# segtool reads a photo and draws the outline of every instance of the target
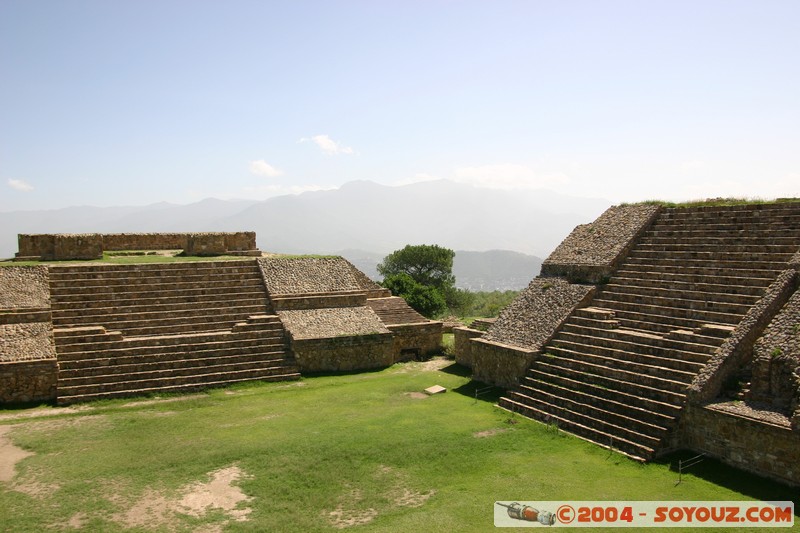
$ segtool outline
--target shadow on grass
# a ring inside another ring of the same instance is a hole
[[[452,362],[454,363],[442,368],[438,371],[461,377],[470,377],[472,374],[472,370],[469,368],[458,363]]]
[[[457,388],[453,389],[453,392],[463,395],[479,401],[488,402],[493,404],[498,402],[500,398],[505,393],[505,389],[487,384],[479,381],[471,380],[471,381]]]
[[[684,476],[689,475],[703,479],[717,485],[722,486],[761,501],[795,501],[795,517],[800,516],[800,496],[797,489],[757,475],[727,465],[716,459],[705,456],[702,460],[684,471]],[[682,450],[667,455],[655,461],[655,464],[669,465],[670,470],[674,472],[676,484],[679,477],[679,461],[685,462],[697,456],[697,452],[686,450]],[[690,483],[692,480],[684,478],[682,483]]]

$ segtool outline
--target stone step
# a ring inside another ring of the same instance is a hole
[[[636,252],[647,254],[655,254],[668,252],[674,254],[711,254],[715,257],[722,257],[726,254],[755,254],[759,257],[764,256],[770,257],[777,256],[792,255],[797,252],[799,239],[783,238],[783,244],[780,240],[764,238],[758,242],[739,239],[727,241],[719,237],[715,241],[703,242],[696,239],[692,240],[643,238],[635,244]]]
[[[798,239],[797,235],[780,237],[770,236],[748,235],[737,235],[733,238],[725,235],[701,237],[686,237],[682,238],[663,236],[651,236],[646,232],[638,242],[636,246],[660,246],[701,249],[707,246],[740,246],[753,247],[762,246],[798,247]]]
[[[107,399],[132,397],[163,393],[180,393],[229,386],[233,384],[252,381],[286,381],[300,379],[300,374],[295,371],[287,371],[282,374],[269,374],[260,376],[251,374],[242,376],[225,374],[205,376],[201,380],[177,384],[163,385],[151,387],[134,387],[140,383],[132,383],[132,388],[124,390],[99,392],[84,394],[59,394],[57,401],[58,405],[63,405]]]
[[[666,254],[661,258],[639,258],[630,256],[625,260],[624,265],[627,269],[644,267],[648,270],[661,269],[672,272],[697,273],[707,273],[715,271],[729,275],[739,275],[733,271],[743,271],[742,274],[747,275],[753,271],[757,272],[756,277],[775,277],[779,272],[788,268],[786,261],[732,261],[716,260],[710,261],[699,259],[673,259]],[[767,272],[766,276],[762,275]]]
[[[673,403],[668,403],[630,393],[589,382],[582,381],[556,374],[546,373],[532,368],[523,380],[523,385],[539,387],[558,387],[587,394],[625,405],[651,413],[655,420],[661,420],[656,424],[671,427],[671,425],[682,409],[681,405]]]
[[[644,291],[638,291],[627,292],[626,287],[618,285],[614,288],[604,287],[594,300],[595,304],[608,307],[604,302],[615,302],[612,308],[616,309],[618,304],[631,304],[637,306],[644,304],[661,307],[675,309],[706,311],[728,315],[744,315],[759,298],[743,297],[746,303],[736,303],[723,300],[735,298],[725,298],[724,295],[720,298],[713,294],[694,299],[689,294],[670,296],[662,296]]]
[[[662,439],[668,430],[667,421],[662,416],[626,405],[580,392],[530,381],[530,385],[524,385],[511,393],[511,397],[522,398],[530,398],[563,409],[571,411],[607,422],[634,432],[638,435],[644,435],[655,438],[650,444],[655,444]],[[633,437],[627,434],[626,438]],[[664,424],[660,426],[657,422]]]
[[[595,299],[592,304],[612,309],[614,309],[617,319],[626,318],[631,318],[635,320],[638,315],[648,315],[648,317],[664,317],[664,323],[668,324],[675,320],[689,321],[705,323],[717,323],[729,325],[735,325],[740,322],[745,313],[720,312],[707,309],[694,309],[682,307],[670,307],[665,305],[649,304],[644,299],[640,302],[623,302],[604,298]]]
[[[718,206],[704,206],[671,208],[661,211],[660,216],[667,219],[716,220],[722,217],[757,217],[761,218],[768,217],[795,216],[800,215],[800,205],[795,201],[758,204],[749,204]]]
[[[623,379],[602,373],[602,369],[589,364],[582,367],[566,367],[553,364],[542,358],[535,360],[533,367],[529,371],[529,375],[536,371],[546,374],[562,377],[585,383],[589,383],[599,387],[604,387],[610,390],[670,405],[682,405],[685,401],[685,385],[683,390],[672,390],[662,387],[657,382],[655,387],[639,381],[631,381],[631,375],[622,375]]]
[[[731,304],[743,305],[748,308],[755,304],[761,297],[764,291],[758,288],[745,288],[745,293],[751,292],[757,294],[742,294],[729,289],[727,292],[717,292],[709,290],[693,290],[683,287],[677,287],[671,284],[666,286],[658,286],[654,284],[650,286],[642,286],[629,281],[624,284],[617,279],[613,279],[601,288],[601,293],[618,294],[624,294],[631,297],[658,298],[665,300],[680,300],[709,301]]]
[[[760,251],[731,251],[727,249],[720,251],[715,251],[706,249],[694,250],[657,250],[637,245],[628,255],[626,260],[637,260],[654,262],[671,261],[700,261],[708,263],[740,264],[745,263],[760,263],[767,264],[788,262],[797,250],[780,253],[770,253],[765,249]]]
[[[124,342],[112,347],[104,349],[96,349],[76,350],[64,353],[59,351],[59,366],[61,370],[67,370],[114,364],[125,364],[139,360],[144,361],[148,358],[177,359],[189,359],[193,357],[204,357],[208,354],[218,353],[225,354],[241,354],[255,352],[262,350],[268,352],[282,350],[287,346],[285,336],[276,336],[253,339],[232,340],[227,342],[193,343],[165,346],[128,346]]]
[[[704,325],[712,322],[698,319],[683,318],[637,312],[622,310],[617,311],[620,327],[665,336],[676,330],[687,330],[694,331],[698,330]],[[699,342],[706,339],[696,339]],[[718,345],[715,340],[714,345]]]
[[[699,227],[692,224],[683,226],[662,224],[652,226],[644,233],[643,238],[660,237],[665,237],[685,239],[689,238],[702,239],[726,238],[730,239],[742,237],[791,237],[796,237],[798,229],[787,227],[766,227],[742,229],[740,225],[731,225],[716,227],[706,225]]]
[[[167,387],[192,383],[201,383],[206,380],[220,381],[224,375],[236,379],[249,377],[253,379],[276,374],[284,374],[288,369],[284,365],[256,368],[252,368],[247,365],[216,365],[212,367],[193,368],[190,373],[181,373],[174,371],[166,371],[157,377],[144,377],[140,380],[136,374],[121,375],[117,377],[128,379],[101,381],[85,385],[65,386],[57,385],[57,394],[67,396],[93,394],[105,392],[116,392],[134,389],[150,389]]]
[[[143,295],[122,294],[118,295],[98,295],[95,299],[88,295],[59,296],[52,299],[52,306],[57,311],[112,308],[121,309],[128,309],[143,306],[169,304],[167,305],[184,304],[206,305],[210,302],[224,301],[232,299],[249,299],[267,304],[267,298],[264,291],[247,291],[243,290],[231,291],[226,289],[212,290],[199,288],[189,290],[173,291],[153,291],[149,296]]]
[[[150,306],[143,306],[133,312],[117,311],[110,308],[107,313],[88,312],[84,313],[73,312],[58,313],[53,316],[53,325],[70,324],[89,324],[98,323],[111,324],[115,328],[122,328],[129,324],[142,323],[148,323],[154,321],[167,321],[178,318],[183,319],[213,315],[225,316],[234,315],[245,318],[250,315],[264,313],[267,309],[263,304],[249,300],[234,300],[230,302],[217,302],[212,305],[183,307],[161,306],[155,309]]]
[[[676,215],[668,213],[662,213],[654,222],[653,227],[668,226],[689,226],[701,228],[707,230],[716,230],[717,228],[750,230],[754,228],[789,227],[800,229],[800,216],[795,212],[773,213],[766,216],[754,213],[738,213],[721,211],[716,213],[695,214],[689,213],[683,213]]]
[[[584,350],[597,355],[602,355],[609,350],[617,351],[623,354],[632,354],[633,361],[658,366],[664,366],[678,370],[697,373],[703,368],[711,356],[708,351],[700,352],[685,352],[663,346],[663,339],[654,340],[650,345],[643,336],[632,341],[631,336],[624,338],[620,335],[615,336],[587,335],[572,332],[565,326],[552,338],[549,345],[577,350]]]
[[[257,260],[248,260],[202,261],[160,263],[112,264],[96,264],[53,265],[50,269],[50,275],[65,276],[80,274],[103,275],[126,274],[133,272],[141,272],[148,276],[158,272],[164,274],[187,271],[204,271],[208,270],[215,271],[259,271]]]
[[[690,372],[665,366],[665,362],[660,358],[600,347],[590,347],[563,342],[564,346],[547,345],[542,358],[546,359],[551,356],[550,364],[573,368],[591,364],[601,369],[608,375],[619,379],[640,380],[644,383],[674,391],[683,391],[693,380],[697,372]],[[599,353],[590,353],[594,351]]]
[[[729,284],[733,286],[741,286],[756,287],[762,290],[770,285],[777,275],[772,271],[749,271],[746,276],[741,276],[739,272],[730,273],[719,269],[705,269],[705,272],[696,270],[692,272],[669,271],[665,268],[650,270],[646,267],[638,266],[634,267],[623,265],[614,274],[610,281],[623,284],[623,280],[634,279],[639,280],[643,279],[652,280],[667,285],[674,283],[697,284]]]
[[[127,381],[156,379],[165,377],[194,375],[200,371],[204,373],[216,371],[247,370],[251,369],[281,367],[285,365],[286,352],[262,352],[258,353],[226,355],[222,354],[205,357],[194,357],[190,359],[152,360],[130,363],[113,363],[106,366],[98,366],[66,371],[58,370],[58,385],[60,389],[109,383],[123,380]]]
[[[207,317],[191,317],[187,320],[174,320],[167,323],[156,321],[150,322],[149,325],[143,325],[136,327],[115,328],[126,338],[135,337],[151,337],[155,336],[160,337],[175,335],[197,334],[209,332],[230,332],[233,327],[243,319],[239,316],[221,317],[212,315]]]
[[[694,340],[687,341],[680,338],[670,337],[666,335],[649,333],[642,331],[619,327],[612,329],[600,327],[588,320],[569,317],[554,338],[561,333],[576,335],[596,339],[600,342],[604,342],[604,339],[619,340],[624,342],[639,343],[643,344],[647,347],[655,347],[661,350],[676,351],[688,360],[704,364],[715,351],[716,347],[703,339],[695,339],[695,337],[687,337]],[[718,338],[714,337],[712,341],[716,343]]]
[[[560,429],[565,430],[593,443],[606,448],[612,448],[640,461],[646,461],[654,457],[656,448],[642,444],[637,441],[629,440],[618,436],[617,429],[603,424],[598,421],[581,416],[573,417],[569,411],[549,408],[541,409],[504,396],[500,401],[499,405],[508,410],[545,423],[555,423]],[[611,431],[602,431],[601,426]]]
[[[277,335],[283,333],[283,328],[281,324],[265,326],[262,331],[244,331],[240,333],[234,333],[229,330],[225,331],[205,332],[185,334],[175,334],[159,336],[129,337],[123,337],[119,331],[109,331],[104,335],[91,334],[85,335],[70,334],[65,336],[62,332],[98,329],[106,331],[103,327],[86,328],[55,329],[53,334],[60,354],[72,351],[81,351],[86,348],[92,346],[97,350],[107,350],[121,342],[130,347],[145,346],[172,346],[190,343],[229,342],[233,339],[248,340],[257,340],[265,336]]]
[[[60,298],[86,295],[96,298],[100,295],[106,295],[110,298],[127,294],[147,294],[160,292],[171,293],[183,290],[196,291],[200,289],[211,291],[216,289],[215,293],[220,293],[226,290],[237,292],[265,292],[264,286],[258,279],[237,277],[231,278],[210,277],[206,279],[182,279],[171,282],[165,282],[144,278],[137,282],[128,282],[121,280],[117,283],[106,283],[102,279],[93,284],[77,283],[69,281],[57,282],[51,282],[50,287],[51,294]]]
[[[735,279],[730,279],[731,284],[717,283],[697,283],[673,280],[667,281],[660,277],[644,278],[624,277],[617,274],[602,288],[612,289],[616,287],[626,287],[631,292],[641,291],[642,295],[646,289],[648,295],[652,289],[656,294],[667,295],[672,295],[679,292],[700,295],[707,294],[741,296],[753,297],[753,302],[762,297],[765,291],[764,286],[748,285],[735,285]]]

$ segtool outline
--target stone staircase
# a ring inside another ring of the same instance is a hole
[[[402,297],[390,296],[389,297],[371,298],[367,300],[367,304],[379,317],[384,324],[388,325],[421,323],[430,321],[410,307]]]
[[[637,459],[650,460],[661,451],[685,404],[687,387],[748,311],[757,302],[800,247],[800,203],[712,208],[665,209],[630,251],[626,259],[586,308],[576,310],[562,325],[529,370],[520,387],[502,398],[499,405],[535,419],[556,424],[561,428],[603,446],[611,447]]]
[[[263,281],[255,260],[135,265],[90,265],[53,267],[50,271],[54,334],[59,363],[58,404],[65,404],[104,398],[193,390],[250,380],[276,380],[297,379],[299,375],[294,359],[289,352],[287,336],[279,319],[269,307]]]

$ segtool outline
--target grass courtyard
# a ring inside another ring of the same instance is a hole
[[[297,382],[251,384],[184,396],[108,401],[70,408],[0,409],[0,451],[18,457],[11,479],[0,482],[0,531],[19,532],[62,531],[234,531],[481,532],[493,530],[493,503],[498,500],[542,501],[553,500],[796,500],[798,492],[706,459],[676,485],[678,474],[669,467],[678,458],[642,465],[541,424],[510,415],[494,406],[496,396],[474,397],[475,385],[462,368],[441,359],[426,363],[399,364],[379,372],[309,377]],[[427,397],[420,392],[435,383],[448,388],[447,393]]]

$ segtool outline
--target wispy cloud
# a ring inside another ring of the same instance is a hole
[[[553,173],[540,172],[526,165],[514,164],[496,164],[473,167],[465,167],[457,168],[454,173],[454,181],[471,184],[480,187],[499,189],[525,189],[550,188],[567,184],[570,180],[566,174],[557,172]]]
[[[35,189],[32,185],[22,180],[14,179],[8,179],[7,184],[12,188],[18,191],[23,192],[29,192]]]
[[[321,135],[316,135],[309,138],[301,138],[299,142],[301,143],[310,141],[315,143],[323,152],[329,155],[337,155],[344,154],[351,155],[355,153],[352,147],[345,146],[338,142],[333,140],[326,133]]]
[[[249,165],[249,172],[256,175],[260,175],[268,177],[277,177],[284,174],[284,172],[267,163],[264,159],[259,160],[251,161]]]

